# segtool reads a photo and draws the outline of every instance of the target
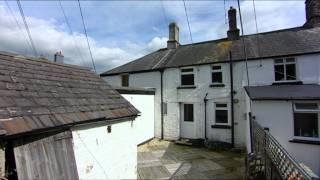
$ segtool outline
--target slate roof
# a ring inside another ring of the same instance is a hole
[[[0,52],[0,134],[8,136],[49,129],[99,120],[113,120],[121,118],[126,118],[133,119],[139,112],[116,91],[97,75],[88,69],[76,66],[56,63],[42,59],[32,59],[17,55]]]
[[[304,85],[281,85],[259,86],[255,86],[245,87],[245,89],[247,93],[251,100],[320,100],[320,85],[316,84],[306,84]]]
[[[193,65],[207,64],[225,62],[229,60],[229,51],[232,51],[233,60],[244,60],[245,58],[242,39],[244,39],[247,49],[247,55],[249,60],[251,59],[275,57],[280,56],[305,54],[312,53],[320,53],[320,28],[310,28],[299,27],[295,28],[287,29],[270,32],[244,36],[240,40],[230,41],[226,38],[217,40],[191,44],[187,45],[181,45],[176,49],[171,50],[164,48],[128,63],[105,72],[100,75],[104,76],[131,72],[151,71],[163,68],[177,67]]]

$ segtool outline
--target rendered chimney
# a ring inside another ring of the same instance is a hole
[[[64,59],[64,57],[61,51],[57,52],[56,52],[54,56],[54,62],[63,63]]]
[[[304,26],[309,27],[320,27],[320,0],[306,0],[305,2],[306,18],[306,22]]]
[[[169,40],[167,42],[167,48],[170,49],[174,49],[178,47],[179,45],[179,28],[175,22],[173,22],[169,24]]]
[[[235,40],[239,39],[239,29],[237,27],[237,19],[236,15],[237,15],[236,11],[237,10],[232,7],[231,6],[228,12],[229,24],[229,29],[227,33],[228,39],[231,40]]]

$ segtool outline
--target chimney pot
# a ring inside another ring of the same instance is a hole
[[[64,57],[61,51],[57,52],[56,52],[54,56],[54,62],[63,63],[64,59]]]
[[[227,33],[228,39],[231,40],[235,40],[239,39],[239,29],[237,27],[237,21],[236,14],[237,16],[236,10],[237,9],[235,9],[231,6],[228,12],[229,25],[229,29]]]
[[[179,45],[179,28],[175,22],[173,22],[169,24],[169,40],[167,42],[167,48],[170,49],[176,49]]]
[[[320,27],[320,0],[307,0],[305,1],[306,19],[306,24],[305,22],[304,26],[309,27]]]

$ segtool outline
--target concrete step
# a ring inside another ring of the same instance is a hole
[[[185,138],[181,139],[174,141],[176,145],[177,144],[182,145],[192,146],[192,143],[190,139],[186,139]]]

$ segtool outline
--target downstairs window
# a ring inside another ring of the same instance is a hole
[[[309,138],[319,138],[319,128],[320,130],[319,121],[319,113],[320,111],[317,103],[295,103],[294,106],[294,136],[296,137]]]

